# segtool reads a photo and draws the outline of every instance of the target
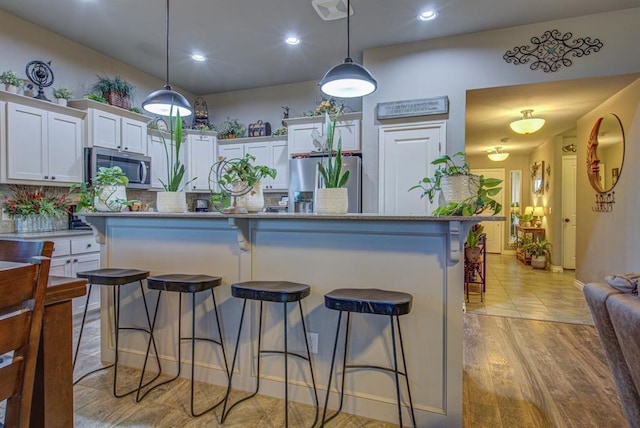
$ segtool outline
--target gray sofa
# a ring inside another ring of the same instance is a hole
[[[585,286],[583,291],[593,317],[594,323],[607,358],[609,366],[614,378],[618,394],[622,404],[624,414],[631,428],[640,428],[640,296],[633,294],[621,292],[605,283],[590,283]]]

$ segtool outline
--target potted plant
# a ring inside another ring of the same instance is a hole
[[[93,93],[101,94],[104,99],[111,105],[123,108],[127,110],[131,108],[131,99],[133,98],[136,88],[118,75],[113,78],[107,76],[97,75],[98,80],[93,84],[92,89]]]
[[[467,236],[465,248],[465,259],[472,263],[476,263],[480,260],[481,250],[481,238],[484,233],[484,227],[479,224],[474,224],[471,228]]]
[[[524,227],[530,227],[531,225],[531,221],[533,220],[533,216],[530,214],[523,214],[525,213],[516,215],[519,221],[519,224]]]
[[[183,144],[183,131],[182,120],[178,111],[174,119],[172,113],[169,118],[169,130],[170,138],[168,142],[162,134],[160,134],[165,151],[165,156],[167,167],[167,176],[166,180],[159,179],[165,191],[157,193],[156,207],[159,212],[187,212],[186,194],[183,190],[186,185],[197,178],[194,178],[183,184],[182,182],[185,172],[185,166],[180,159],[180,150]]]
[[[65,106],[67,105],[67,101],[71,99],[73,94],[71,90],[67,88],[61,87],[60,87],[58,88],[53,89],[53,97],[56,98],[58,104]]]
[[[212,174],[215,174],[219,188],[212,192],[211,201],[214,207],[218,210],[231,201],[231,196],[238,196],[235,203],[235,208],[244,209],[248,212],[257,212],[262,210],[264,206],[264,200],[261,180],[267,177],[276,178],[277,170],[264,165],[254,165],[256,158],[252,155],[248,153],[243,158],[235,159],[230,159],[222,158],[211,167]]]
[[[547,259],[551,257],[550,252],[552,244],[546,240],[532,240],[526,244],[525,249],[527,253],[531,256],[531,267],[539,269],[545,269],[547,264]]]
[[[0,81],[5,84],[5,88],[6,92],[13,93],[17,93],[17,89],[23,84],[23,80],[14,72],[12,70],[8,70],[3,72],[0,76]]]
[[[128,179],[120,167],[115,166],[107,168],[103,167],[99,168],[96,174],[93,185],[94,191],[94,196],[93,200],[94,206],[97,211],[123,211],[127,209],[127,204],[126,187],[128,183]]]
[[[348,210],[348,193],[346,188],[344,187],[349,177],[349,170],[342,170],[342,138],[339,136],[334,156],[334,142],[336,123],[341,111],[338,111],[332,118],[327,110],[325,112],[325,132],[327,156],[322,159],[318,166],[319,171],[322,178],[322,187],[316,191],[315,200],[315,209],[318,214],[345,214]]]
[[[8,185],[12,195],[3,195],[2,202],[4,211],[12,215],[15,220],[15,228],[17,233],[50,231],[66,229],[68,226],[67,218],[69,201],[67,192],[59,193],[41,189],[33,190],[29,186],[15,185]]]
[[[501,204],[490,198],[500,192],[501,188],[497,187],[503,180],[470,174],[470,166],[466,160],[465,152],[458,152],[451,157],[445,154],[431,162],[432,165],[437,165],[438,167],[433,177],[425,177],[416,185],[408,190],[421,189],[423,192],[421,197],[427,196],[433,204],[436,193],[440,191],[439,207],[432,212],[434,216],[469,216],[479,214],[487,209],[491,209],[494,215],[499,213],[502,208]],[[454,158],[462,160],[462,165],[457,164]]]
[[[91,93],[93,94],[87,94],[83,97],[86,99],[88,99],[97,102],[107,104],[107,100],[101,95]]]
[[[246,127],[237,120],[239,119],[232,119],[228,116],[227,119],[219,125],[216,129],[219,139],[227,139],[240,138],[244,136],[245,131]]]

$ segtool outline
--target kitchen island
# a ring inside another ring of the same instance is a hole
[[[463,244],[469,227],[481,219],[477,217],[392,216],[377,214],[322,215],[293,213],[240,215],[223,215],[215,213],[194,213],[174,214],[134,212],[130,213],[87,213],[81,217],[93,227],[96,240],[101,245],[102,267],[125,267],[149,270],[151,274],[172,273],[208,274],[222,277],[224,285],[216,289],[228,359],[234,346],[240,316],[241,300],[231,297],[229,284],[250,280],[283,280],[306,283],[311,286],[311,295],[302,301],[308,331],[318,333],[318,353],[312,354],[321,406],[324,401],[338,312],[324,308],[323,295],[336,288],[380,288],[411,293],[414,298],[412,311],[401,318],[413,399],[418,426],[462,426]],[[352,371],[346,377],[344,411],[389,422],[397,422],[395,387],[392,373]],[[352,319],[350,360],[359,363],[393,366],[388,317],[356,314]],[[177,295],[165,293],[156,324],[156,338],[163,363],[163,371],[175,371],[177,326]],[[220,350],[201,343],[196,349],[196,378],[219,385],[227,385]],[[255,384],[255,361],[250,358],[256,344],[249,341],[249,328],[243,328],[233,387],[249,391]],[[289,399],[312,405],[310,378],[304,362],[294,358],[289,361]],[[262,357],[261,393],[282,398],[284,377],[282,358]],[[127,365],[141,368],[147,339],[136,333],[124,333],[121,339],[121,361]],[[271,349],[282,348],[282,309],[280,305],[269,308],[265,316],[264,344]],[[145,325],[138,289],[131,287],[122,297],[122,323]],[[196,313],[198,334],[214,334],[215,322],[208,293],[200,293]],[[300,351],[305,349],[297,309],[291,304],[289,350]],[[109,331],[111,295],[103,289],[102,332]],[[102,334],[102,360],[113,361],[112,334]],[[191,303],[183,303],[187,309],[183,313],[185,327],[190,319]],[[409,421],[407,392],[402,387],[405,415]],[[183,364],[190,362],[189,347],[183,347]],[[258,328],[253,310],[250,319],[253,332]],[[482,217],[483,221],[505,219],[501,217]],[[335,408],[336,397],[333,393],[330,407]],[[156,292],[148,292],[154,305]]]

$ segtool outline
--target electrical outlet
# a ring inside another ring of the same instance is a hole
[[[307,339],[309,347],[311,353],[317,354],[318,352],[318,333],[308,332],[307,333]]]

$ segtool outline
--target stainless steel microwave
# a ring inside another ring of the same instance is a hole
[[[119,166],[128,178],[130,188],[147,189],[151,187],[151,158],[143,155],[116,151],[109,149],[92,147],[94,148],[85,148],[84,157],[84,178],[87,185],[91,185],[96,173],[100,167],[110,167]]]

